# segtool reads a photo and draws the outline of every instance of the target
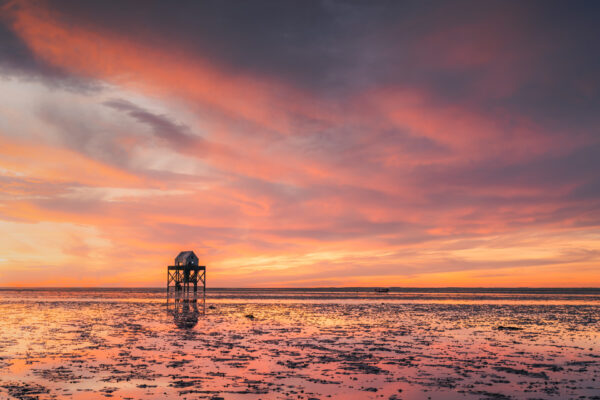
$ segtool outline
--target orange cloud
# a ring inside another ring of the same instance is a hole
[[[138,176],[91,159],[76,152],[62,148],[38,143],[34,144],[16,139],[9,139],[0,132],[0,168],[10,171],[15,171],[18,175],[53,182],[74,182],[85,185],[94,186],[103,186],[105,181],[110,181],[112,186],[121,187],[141,186],[145,181]]]

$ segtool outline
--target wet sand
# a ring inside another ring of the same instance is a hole
[[[206,305],[182,303],[168,307],[156,292],[111,292],[107,295],[84,291],[66,295],[31,292],[0,294],[0,399],[93,399],[102,398],[137,399],[285,399],[289,398],[310,399],[504,399],[577,398],[600,399],[600,303],[597,298],[564,299],[556,296],[542,299],[475,298],[468,301],[442,295],[433,299],[399,299],[368,294],[337,297],[306,294],[299,298],[286,296],[276,299],[263,293],[249,299],[234,295],[209,293]]]

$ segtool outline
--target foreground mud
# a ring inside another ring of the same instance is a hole
[[[99,398],[160,399],[167,397],[182,399],[320,399],[333,398],[356,399],[484,399],[577,398],[600,399],[600,305],[563,303],[505,304],[444,302],[422,303],[363,299],[311,302],[310,298],[299,301],[229,301],[225,298],[207,301],[204,314],[202,304],[167,309],[165,302],[154,298],[104,298],[99,301],[82,294],[71,298],[3,298],[0,303],[0,399],[95,399]]]

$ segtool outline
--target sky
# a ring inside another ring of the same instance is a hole
[[[180,250],[194,250],[207,269],[208,287],[402,286],[407,287],[557,287],[600,286],[600,30],[597,1],[232,1],[89,1],[69,0],[0,2],[0,286],[165,286],[167,267]]]

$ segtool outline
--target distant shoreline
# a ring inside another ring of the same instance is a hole
[[[385,287],[390,289],[389,293],[479,293],[534,294],[568,294],[572,293],[583,294],[600,294],[600,288],[596,287],[534,288],[526,287],[504,288],[468,287],[451,287],[429,288],[425,287],[421,288],[415,287]],[[230,291],[241,292],[341,292],[371,292],[382,286],[374,286],[372,287],[316,287],[312,288],[302,287],[293,287],[279,288],[275,287],[253,288],[242,288],[208,287],[206,291],[213,292],[226,292]],[[157,292],[164,291],[165,287],[18,287],[0,287],[0,291],[148,291]]]

